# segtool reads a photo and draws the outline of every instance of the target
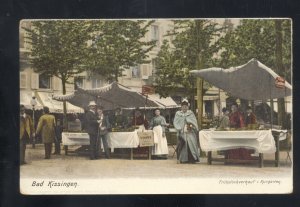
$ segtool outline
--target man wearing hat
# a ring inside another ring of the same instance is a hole
[[[256,117],[254,113],[253,114],[251,106],[247,106],[246,110],[245,123],[246,127],[248,127],[248,125],[255,124],[256,124]]]
[[[33,124],[31,117],[27,114],[25,113],[25,109],[24,105],[20,105],[20,163],[21,165],[26,164],[25,159],[25,155],[26,145],[30,138],[35,136]]]
[[[90,139],[90,159],[93,160],[99,158],[99,141],[98,136],[99,120],[96,109],[96,105],[95,101],[90,101],[89,106],[88,104],[89,109],[86,113],[86,130],[89,135]]]
[[[45,150],[45,159],[50,159],[52,148],[52,143],[55,141],[56,137],[55,129],[56,125],[55,117],[54,116],[50,114],[49,109],[48,107],[44,107],[43,110],[44,114],[39,118],[38,126],[37,127],[36,134],[41,134],[42,140],[44,144]]]
[[[177,152],[178,162],[181,163],[194,163],[200,161],[198,149],[198,142],[197,138],[198,128],[197,120],[194,114],[190,109],[189,111],[189,104],[187,99],[183,99],[183,100],[181,104],[181,110],[176,112],[173,124],[177,131],[178,141]]]

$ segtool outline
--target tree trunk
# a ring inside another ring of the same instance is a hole
[[[197,116],[198,120],[198,124],[200,130],[202,127],[203,108],[203,79],[199,78],[197,78],[197,102],[198,114]],[[202,28],[201,20],[196,20],[195,22],[197,39],[197,43],[196,47],[197,47],[198,56],[196,64],[196,68],[198,69],[203,68],[204,62],[201,52],[202,51],[200,39],[200,31]]]
[[[283,65],[282,50],[282,20],[275,20],[275,24],[276,40],[276,52],[275,50],[276,60],[277,72],[280,76],[284,77]],[[277,100],[278,112],[278,125],[282,126],[284,125],[285,115],[285,103],[284,98],[280,98]],[[282,90],[284,90],[283,88]]]
[[[199,129],[203,128],[202,127],[202,123],[203,109],[203,79],[199,78],[197,78],[197,103],[198,115],[197,113],[198,123]]]
[[[118,82],[118,78],[119,72],[118,68],[115,68],[115,81]]]
[[[66,105],[66,101],[63,101],[63,129],[67,129],[67,112]],[[66,93],[66,81],[63,77],[61,80],[62,80],[62,91],[65,96]]]

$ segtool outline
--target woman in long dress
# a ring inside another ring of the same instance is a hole
[[[177,152],[178,162],[181,163],[194,163],[200,161],[198,148],[199,144],[198,139],[197,141],[198,126],[196,118],[194,114],[191,110],[188,110],[189,106],[188,100],[184,99],[181,104],[181,110],[176,112],[174,120],[174,126],[177,131],[177,138],[178,136],[177,145]]]
[[[154,146],[152,149],[152,154],[154,158],[156,158],[167,159],[168,153],[168,146],[166,137],[165,132],[165,127],[168,126],[164,117],[160,115],[160,111],[159,109],[155,109],[155,116],[151,119],[150,124],[150,129],[152,129],[155,134],[154,139]]]

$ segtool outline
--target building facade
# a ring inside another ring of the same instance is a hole
[[[62,94],[62,85],[61,81],[57,76],[49,77],[36,73],[30,65],[29,62],[31,46],[30,43],[26,42],[26,32],[24,28],[31,29],[31,21],[20,21],[20,31],[19,35],[20,49],[20,102],[30,108],[29,103],[28,103],[32,97],[37,96],[38,102],[38,107],[43,105],[43,98],[38,96],[42,94],[50,99],[53,94]],[[173,22],[169,20],[156,20],[149,28],[149,30],[144,39],[146,41],[156,40],[156,46],[149,52],[148,63],[135,66],[125,70],[123,73],[123,77],[119,77],[118,82],[139,92],[142,92],[142,85],[152,85],[155,72],[155,58],[160,49],[163,40],[171,37],[165,37],[168,30],[172,29]],[[69,80],[72,84],[66,84],[66,94],[71,93],[79,87],[86,89],[103,87],[109,83],[100,75],[95,75],[86,71],[76,75]]]

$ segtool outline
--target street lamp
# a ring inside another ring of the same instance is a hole
[[[37,104],[36,98],[33,94],[31,101],[31,104],[33,112],[33,126],[35,132],[35,107]],[[32,148],[35,148],[35,137],[33,137],[32,142]]]

